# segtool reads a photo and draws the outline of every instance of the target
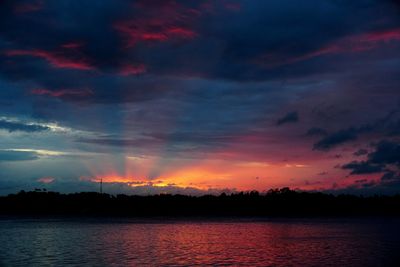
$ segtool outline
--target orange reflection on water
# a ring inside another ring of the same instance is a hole
[[[186,222],[175,222],[171,221],[166,223],[140,223],[118,224],[117,231],[98,230],[106,235],[96,235],[93,239],[104,244],[104,251],[101,255],[103,262],[116,262],[130,265],[155,266],[260,266],[327,266],[332,264],[345,266],[352,262],[368,264],[367,256],[377,248],[374,240],[370,238],[368,233],[379,231],[374,224],[366,224],[362,223],[346,224],[326,221],[298,222],[283,221],[257,222],[208,221]],[[111,228],[107,224],[101,227]]]

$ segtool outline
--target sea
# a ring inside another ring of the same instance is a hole
[[[400,218],[313,218],[309,219],[295,218],[218,218],[214,219],[204,218],[151,218],[147,219],[63,218],[0,218],[0,266],[303,266],[400,266]]]

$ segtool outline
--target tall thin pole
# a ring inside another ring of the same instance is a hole
[[[100,194],[102,194],[102,179],[101,177],[100,186]]]

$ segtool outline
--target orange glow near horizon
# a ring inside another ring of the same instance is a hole
[[[338,188],[351,184],[361,177],[351,177],[340,179],[340,177],[344,177],[343,170],[337,169],[327,174],[318,174],[321,170],[326,169],[326,165],[331,164],[330,160],[316,162],[316,165],[309,162],[277,162],[236,161],[213,159],[207,159],[185,162],[177,161],[182,164],[178,166],[176,162],[172,160],[161,170],[160,175],[153,177],[149,175],[154,168],[154,164],[160,161],[156,158],[140,158],[130,157],[131,159],[125,160],[125,170],[118,172],[112,164],[101,165],[106,169],[92,169],[93,173],[89,178],[81,178],[92,182],[115,183],[123,183],[132,187],[143,186],[168,187],[169,186],[184,188],[190,187],[202,190],[215,189],[234,189],[238,191],[247,191],[252,190],[265,191],[272,188],[289,187],[293,189],[314,190],[332,188],[333,185]],[[372,176],[367,179],[373,181],[376,177]]]

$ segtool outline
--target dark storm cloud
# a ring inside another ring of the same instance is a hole
[[[17,122],[9,121],[0,119],[0,129],[6,130],[10,132],[14,132],[16,131],[32,133],[35,132],[40,132],[50,130],[50,128],[46,126],[32,124],[28,124]]]
[[[380,173],[384,173],[381,179],[382,182],[397,180],[398,174],[400,170],[400,144],[393,141],[383,140],[375,145],[375,150],[368,154],[367,160],[359,162],[355,161],[349,163],[342,166],[342,169],[347,169],[352,170],[350,174],[354,174],[356,175],[361,174]],[[396,169],[396,171],[393,170]]]
[[[349,163],[342,166],[342,169],[347,169],[352,170],[350,174],[363,174],[378,173],[383,171],[383,165],[371,164],[373,163],[362,161],[364,162],[358,162],[354,161],[354,162]]]
[[[385,173],[381,178],[381,179],[383,182],[390,181],[388,182],[395,181],[400,181],[400,173],[397,173],[393,171],[389,171]]]
[[[334,191],[332,192],[339,193],[352,194],[375,195],[381,195],[386,194],[393,195],[397,195],[400,189],[400,172],[387,171],[379,180],[368,180],[366,179],[356,180],[354,184],[351,185],[346,188]]]
[[[383,41],[397,40],[399,33],[394,30],[398,20],[388,3],[371,0],[368,4],[358,1],[351,4],[339,1],[311,1],[304,3],[291,0],[279,1],[237,1],[238,10],[234,10],[222,2],[196,1],[164,1],[160,4],[127,1],[96,1],[90,0],[79,2],[61,1],[45,1],[35,5],[24,1],[3,1],[1,11],[2,67],[9,70],[7,76],[11,76],[12,68],[21,77],[35,71],[32,65],[39,62],[49,73],[56,69],[73,69],[88,73],[96,71],[127,75],[136,75],[146,73],[161,75],[193,76],[244,81],[282,78],[288,76],[287,66],[291,64],[290,75],[297,76],[326,71],[333,64],[319,64],[321,59],[329,60],[329,56],[352,52],[357,49],[353,43],[364,45],[360,51],[374,48]],[[376,21],[381,22],[380,27],[374,26]],[[360,25],[357,29],[350,25]],[[366,36],[364,32],[373,32]],[[370,17],[367,24],[365,17]],[[387,31],[394,31],[390,36]]]
[[[324,137],[313,145],[315,150],[328,150],[341,144],[356,140],[361,134],[374,133],[386,136],[391,136],[398,135],[394,132],[398,126],[399,120],[397,119],[400,114],[398,110],[387,113],[385,117],[378,119],[371,123],[364,124],[358,127],[352,127],[335,132],[328,135]]]
[[[352,128],[345,130],[341,130],[335,133],[329,135],[325,137],[316,143],[314,145],[314,149],[317,150],[327,150],[333,147],[346,142],[354,140],[357,138],[357,130],[353,128]]]
[[[26,151],[16,151],[0,150],[0,162],[11,161],[22,161],[35,160],[39,158],[38,154],[34,152]]]
[[[96,1],[88,0],[76,2],[61,0],[57,1],[2,1],[0,12],[0,76],[7,81],[11,81],[20,88],[1,88],[0,96],[5,99],[19,97],[19,107],[35,102],[32,110],[23,110],[41,118],[57,120],[77,120],[73,116],[57,115],[64,106],[59,100],[81,104],[106,104],[135,103],[171,97],[175,99],[195,103],[183,126],[200,128],[205,125],[210,129],[225,127],[230,116],[239,116],[236,127],[245,126],[240,123],[261,123],[261,119],[252,114],[266,113],[259,103],[243,103],[252,96],[265,100],[263,106],[275,106],[276,99],[267,96],[274,90],[282,98],[290,91],[280,86],[270,89],[249,90],[243,82],[292,79],[331,72],[340,72],[352,53],[362,61],[368,51],[382,46],[391,51],[396,48],[398,35],[396,28],[398,19],[394,15],[390,4],[377,1],[348,3],[339,1],[310,1],[305,4],[290,0],[280,1],[236,1],[238,8],[233,9],[218,1]],[[232,89],[219,94],[215,84],[202,88],[194,83],[177,82],[176,77],[184,79],[192,78],[234,81],[243,86],[242,90]],[[352,51],[357,39],[363,46],[360,53]],[[223,107],[214,107],[212,99],[225,99],[217,104]],[[292,115],[281,122],[294,122],[297,117]],[[217,121],[213,123],[198,123],[212,118]],[[379,27],[375,26],[374,21],[380,21]]]
[[[284,116],[282,118],[278,119],[276,123],[278,126],[283,124],[290,123],[294,123],[299,121],[299,116],[297,111],[293,111],[288,113]]]
[[[210,119],[214,115],[206,113],[212,103],[203,101],[208,97],[193,90],[194,85],[177,81],[175,77],[237,81],[245,87],[244,82],[272,80],[284,80],[342,71],[349,61],[362,62],[378,48],[385,47],[389,54],[378,54],[371,60],[391,58],[399,42],[398,17],[390,2],[374,1],[355,1],[351,3],[343,1],[313,1],[302,3],[293,0],[275,1],[235,1],[235,8],[223,1],[101,1],[87,0],[76,2],[62,0],[58,1],[2,1],[0,12],[0,75],[5,79],[13,82],[21,88],[3,88],[1,94],[11,97],[18,93],[22,103],[34,101],[45,107],[48,102],[59,107],[58,99],[67,102],[105,104],[133,103],[187,94],[193,103],[198,103]],[[223,105],[235,105],[235,110],[251,113],[251,108],[238,101],[255,95],[265,100],[264,106],[274,106],[275,99],[264,97],[271,91],[285,96],[288,90],[277,85],[273,90],[232,90],[229,96],[237,101],[219,101]],[[215,88],[201,88],[206,93]],[[258,104],[253,109],[263,112]],[[220,99],[222,95],[214,95]]]
[[[177,1],[163,0],[92,0],[22,1],[0,0],[0,114],[2,118],[14,118],[19,122],[0,121],[0,128],[7,131],[40,132],[48,130],[46,126],[20,123],[24,119],[53,123],[73,130],[44,141],[38,141],[39,134],[17,139],[19,135],[2,132],[6,139],[0,143],[3,147],[28,147],[43,145],[42,149],[79,149],[91,151],[123,150],[127,148],[141,154],[157,151],[159,157],[170,158],[183,151],[186,157],[192,157],[196,154],[243,145],[255,155],[260,150],[274,158],[277,153],[285,154],[300,153],[291,148],[295,146],[305,151],[304,159],[312,158],[319,152],[309,150],[311,138],[316,138],[314,150],[328,150],[357,140],[357,147],[366,147],[374,140],[397,138],[400,133],[400,113],[392,113],[379,120],[374,120],[388,113],[398,97],[399,72],[400,24],[399,8],[390,1],[368,0],[317,0],[303,1],[289,0],[255,1],[237,0],[218,1],[198,0]],[[365,159],[365,164],[388,167],[387,160],[375,155]],[[319,112],[309,115],[310,107],[318,107]],[[360,172],[364,165],[347,170]],[[230,153],[242,154],[243,150]]]
[[[368,160],[373,163],[380,164],[395,164],[399,166],[400,168],[400,144],[392,141],[384,140],[383,140],[376,145],[376,150],[368,155]]]

